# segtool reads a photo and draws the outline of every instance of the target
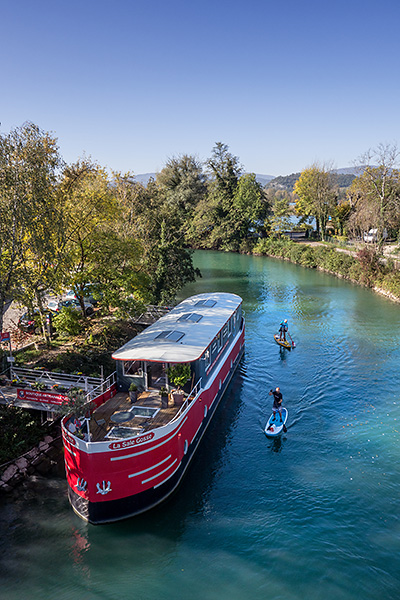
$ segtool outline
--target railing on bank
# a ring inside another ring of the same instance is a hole
[[[31,369],[20,367],[16,367],[10,366],[11,378],[17,380],[17,382],[22,382],[30,384],[37,383],[44,383],[50,386],[56,385],[60,385],[66,388],[77,387],[82,387],[86,393],[102,385],[104,379],[97,377],[89,377],[82,374],[73,375],[36,369]]]

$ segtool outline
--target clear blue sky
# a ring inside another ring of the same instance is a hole
[[[273,175],[284,175],[301,170],[315,161],[333,162],[335,167],[347,167],[365,151],[382,143],[400,143],[400,39],[399,30],[400,4],[398,0],[338,0],[329,3],[318,0],[258,0],[204,0],[198,3],[191,0],[70,0],[66,2],[42,0],[0,1],[0,48],[1,80],[0,109],[1,133],[6,133],[28,120],[57,136],[62,156],[70,163],[87,154],[109,169],[141,173],[159,171],[169,157],[188,152],[206,160],[217,140],[227,144],[248,171]]]

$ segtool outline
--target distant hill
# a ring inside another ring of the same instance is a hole
[[[289,192],[293,192],[295,183],[299,178],[301,174],[300,172],[296,173],[293,173],[289,175],[285,176],[279,176],[269,181],[266,187],[270,188],[281,189],[287,190]]]
[[[258,182],[263,186],[267,185],[270,181],[274,179],[274,176],[262,174],[255,174],[257,182]]]
[[[295,183],[299,179],[301,172],[297,173],[293,173],[289,175],[275,177],[271,175],[263,174],[255,174],[257,181],[264,187],[280,189],[284,189],[290,192],[293,191]],[[339,187],[345,188],[350,186],[356,175],[360,173],[360,168],[352,167],[333,170],[337,174]],[[157,174],[155,173],[145,173],[143,174],[138,174],[134,176],[134,180],[146,186],[151,178],[155,179]]]
[[[156,173],[146,173],[144,174],[138,174],[134,176],[134,180],[146,186],[151,178],[155,179],[156,177]],[[259,174],[255,174],[256,178],[257,181],[263,186],[264,186],[275,177],[271,175]]]
[[[295,183],[300,178],[301,172],[297,173],[293,173],[289,175],[285,176],[280,176],[273,179],[269,181],[266,187],[269,188],[283,189],[289,192],[293,192]],[[346,188],[350,186],[356,175],[360,173],[360,168],[345,168],[343,169],[336,169],[332,172],[336,173],[338,186],[341,188]]]
[[[139,174],[134,176],[134,180],[137,182],[141,183],[142,185],[146,186],[151,178],[155,179],[156,177],[156,173],[147,173],[143,174]]]

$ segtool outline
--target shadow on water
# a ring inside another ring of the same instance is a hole
[[[278,453],[280,453],[283,449],[284,444],[287,438],[283,436],[279,436],[277,437],[269,440],[268,448],[273,452]]]

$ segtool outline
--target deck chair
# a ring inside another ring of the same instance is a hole
[[[106,422],[104,418],[97,419],[94,413],[93,412],[92,417],[97,426],[99,427],[100,431],[106,434],[107,432]]]

